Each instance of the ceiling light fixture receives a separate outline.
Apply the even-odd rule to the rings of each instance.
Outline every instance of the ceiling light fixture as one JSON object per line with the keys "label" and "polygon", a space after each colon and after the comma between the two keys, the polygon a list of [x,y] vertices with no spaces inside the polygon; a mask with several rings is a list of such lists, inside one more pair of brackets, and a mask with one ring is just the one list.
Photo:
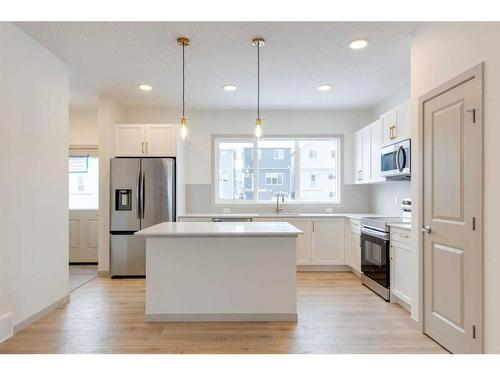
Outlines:
{"label": "ceiling light fixture", "polygon": [[150,91],[152,90],[152,86],[145,84],[141,84],[138,86],[140,90],[145,91]]}
{"label": "ceiling light fixture", "polygon": [[262,122],[260,116],[260,47],[265,46],[265,40],[259,37],[252,40],[252,45],[257,46],[257,115],[255,132],[255,136],[259,139],[262,135]]}
{"label": "ceiling light fixture", "polygon": [[356,50],[361,49],[366,47],[368,43],[368,41],[364,39],[357,39],[359,40],[354,40],[350,43],[349,47]]}
{"label": "ceiling light fixture", "polygon": [[329,84],[322,84],[317,87],[317,89],[320,91],[329,91],[331,89],[331,85]]}
{"label": "ceiling light fixture", "polygon": [[224,84],[223,89],[226,91],[236,91],[237,89],[237,87],[233,85],[229,84],[225,85]]}
{"label": "ceiling light fixture", "polygon": [[177,37],[177,42],[182,48],[182,115],[180,119],[180,129],[181,139],[185,139],[188,133],[187,124],[187,119],[185,115],[185,47],[190,44],[190,40],[186,37]]}

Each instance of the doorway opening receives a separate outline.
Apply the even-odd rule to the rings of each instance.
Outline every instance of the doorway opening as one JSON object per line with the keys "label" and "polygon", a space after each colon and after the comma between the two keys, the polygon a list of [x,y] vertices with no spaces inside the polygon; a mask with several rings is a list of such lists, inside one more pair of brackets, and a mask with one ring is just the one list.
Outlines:
{"label": "doorway opening", "polygon": [[71,146],[69,151],[68,164],[69,186],[69,288],[71,292],[97,277],[98,253],[98,232],[99,220],[98,216],[99,200],[99,163],[96,146]]}

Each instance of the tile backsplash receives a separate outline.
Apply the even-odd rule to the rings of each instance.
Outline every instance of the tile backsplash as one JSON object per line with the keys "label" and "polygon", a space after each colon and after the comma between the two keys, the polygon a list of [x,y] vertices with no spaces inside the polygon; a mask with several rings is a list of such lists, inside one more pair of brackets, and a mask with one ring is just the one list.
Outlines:
{"label": "tile backsplash", "polygon": [[[209,184],[188,184],[186,187],[186,213],[228,213],[224,209],[229,209],[231,213],[275,212],[275,204],[235,205],[237,204],[219,205],[214,205],[212,197],[212,186]],[[326,209],[331,209],[332,213],[340,212],[345,213],[370,213],[370,186],[366,185],[344,185],[342,193],[344,202],[340,205],[316,204],[287,204],[285,203],[283,212],[296,212],[311,213],[326,212]]]}
{"label": "tile backsplash", "polygon": [[[410,197],[410,182],[406,181],[402,182],[400,181],[388,182],[382,184],[368,185],[343,185],[343,203],[339,205],[317,204],[285,204],[283,212],[324,213],[328,212],[337,213],[375,213],[384,215],[399,216],[401,200]],[[186,214],[209,213],[235,213],[274,212],[275,208],[275,204],[246,204],[238,205],[234,204],[222,205],[214,205],[212,195],[212,186],[209,184],[188,184],[186,187]]]}

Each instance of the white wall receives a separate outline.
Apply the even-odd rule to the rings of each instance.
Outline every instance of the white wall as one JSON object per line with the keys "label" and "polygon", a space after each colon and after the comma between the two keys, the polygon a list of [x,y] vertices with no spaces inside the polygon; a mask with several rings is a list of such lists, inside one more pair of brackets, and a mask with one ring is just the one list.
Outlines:
{"label": "white wall", "polygon": [[8,312],[13,312],[14,326],[22,322],[68,295],[68,77],[66,65],[12,24],[0,22],[0,177],[0,316]]}
{"label": "white wall", "polygon": [[[352,182],[353,131],[369,124],[373,112],[369,110],[363,111],[281,111],[264,111],[263,121],[264,134],[276,134],[280,135],[297,134],[344,134],[344,181]],[[186,145],[186,184],[211,184],[211,134],[230,134],[253,135],[255,124],[255,111],[214,111],[196,111],[189,113],[189,134]],[[130,123],[178,123],[179,111],[160,110],[126,110],[124,121]]]}
{"label": "white wall", "polygon": [[[484,311],[485,351],[491,353],[500,353],[500,251],[498,240],[500,201],[497,196],[500,191],[500,169],[498,165],[498,142],[500,138],[500,47],[500,23],[442,23],[424,25],[418,29],[412,42],[411,53],[412,146],[415,151],[421,147],[417,140],[418,132],[418,98],[432,89],[483,61],[485,62],[484,89],[484,247]],[[417,238],[416,218],[419,213],[415,209],[413,237]],[[418,195],[417,184],[412,185],[412,196],[415,200]],[[414,163],[413,173],[417,178],[419,166]],[[416,253],[418,244],[413,246]]]}
{"label": "white wall", "polygon": [[97,112],[97,108],[79,108],[77,109],[70,109],[69,114],[69,145],[98,145],[98,131]]}

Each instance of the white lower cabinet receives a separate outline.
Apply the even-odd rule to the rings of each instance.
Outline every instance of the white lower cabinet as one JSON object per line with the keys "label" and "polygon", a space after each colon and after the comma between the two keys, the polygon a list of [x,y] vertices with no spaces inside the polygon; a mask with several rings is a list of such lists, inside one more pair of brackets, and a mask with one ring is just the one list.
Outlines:
{"label": "white lower cabinet", "polygon": [[411,279],[408,274],[412,268],[411,249],[411,239],[409,230],[398,228],[391,228],[390,236],[391,240],[390,251],[391,257],[390,261],[391,277],[390,284],[391,295],[395,297],[402,302],[403,307],[407,308],[411,307],[412,302],[411,297],[412,292]]}
{"label": "white lower cabinet", "polygon": [[351,219],[346,222],[348,226],[346,230],[348,234],[347,237],[349,242],[346,244],[348,249],[347,253],[349,254],[349,265],[357,274],[361,274],[361,259],[360,236],[360,221]]}
{"label": "white lower cabinet", "polygon": [[313,221],[310,219],[295,219],[283,219],[287,222],[296,227],[304,232],[304,234],[298,236],[297,243],[297,265],[307,265],[311,264],[312,258],[312,233]]}
{"label": "white lower cabinet", "polygon": [[344,218],[333,218],[331,219],[315,219],[313,220],[311,265],[345,265],[344,246]]}

